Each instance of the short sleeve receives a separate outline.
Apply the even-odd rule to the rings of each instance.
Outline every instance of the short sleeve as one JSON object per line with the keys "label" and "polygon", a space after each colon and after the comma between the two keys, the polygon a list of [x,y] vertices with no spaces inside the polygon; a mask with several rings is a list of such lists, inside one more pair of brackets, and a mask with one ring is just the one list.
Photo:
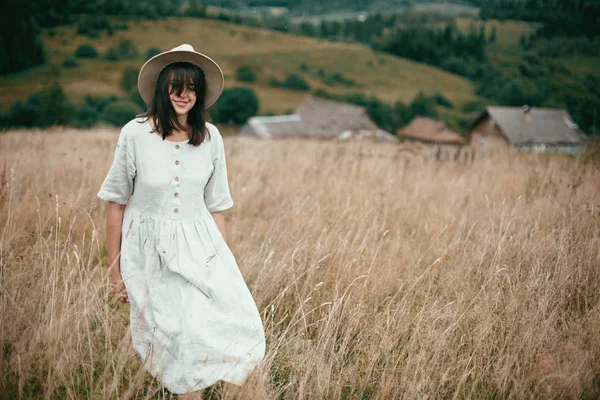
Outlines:
{"label": "short sleeve", "polygon": [[133,193],[136,170],[132,146],[131,146],[127,128],[125,126],[120,132],[117,144],[115,149],[113,163],[97,195],[101,199],[125,205]]}
{"label": "short sleeve", "polygon": [[213,166],[213,171],[205,187],[204,194],[205,202],[208,210],[212,213],[226,210],[233,206],[233,201],[230,194],[228,183],[224,143],[221,135],[216,127],[212,126],[210,132],[211,150]]}

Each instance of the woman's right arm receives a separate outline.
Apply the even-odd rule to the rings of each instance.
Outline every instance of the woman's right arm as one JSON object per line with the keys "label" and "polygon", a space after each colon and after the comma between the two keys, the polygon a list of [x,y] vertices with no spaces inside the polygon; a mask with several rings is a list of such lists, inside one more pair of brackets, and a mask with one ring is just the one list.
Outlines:
{"label": "woman's right arm", "polygon": [[109,201],[107,205],[106,218],[106,245],[108,253],[110,269],[110,280],[111,290],[121,302],[128,302],[127,293],[121,276],[120,267],[121,239],[122,231],[122,224],[125,207],[126,206],[115,202]]}
{"label": "woman's right arm", "polygon": [[125,206],[133,193],[134,185],[134,179],[137,173],[133,151],[129,138],[132,133],[130,124],[136,123],[132,121],[123,128],[120,132],[114,154],[113,163],[97,195],[99,198],[107,201],[106,214],[106,245],[109,257],[110,273],[110,290],[123,302],[128,301],[124,284],[121,277],[120,269],[121,235]]}

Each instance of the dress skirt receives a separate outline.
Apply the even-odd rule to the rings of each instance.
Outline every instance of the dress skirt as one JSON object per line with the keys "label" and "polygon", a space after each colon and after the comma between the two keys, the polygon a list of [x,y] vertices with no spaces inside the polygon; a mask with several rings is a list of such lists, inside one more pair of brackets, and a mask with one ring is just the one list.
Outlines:
{"label": "dress skirt", "polygon": [[240,385],[263,358],[265,349],[263,326],[254,301],[230,251],[210,213],[196,218],[173,220],[145,213],[133,204],[127,210],[124,218],[121,263],[121,273],[126,286],[131,307],[130,320],[133,347],[142,358],[149,372],[156,377],[173,393],[184,393],[205,388],[220,380]]}

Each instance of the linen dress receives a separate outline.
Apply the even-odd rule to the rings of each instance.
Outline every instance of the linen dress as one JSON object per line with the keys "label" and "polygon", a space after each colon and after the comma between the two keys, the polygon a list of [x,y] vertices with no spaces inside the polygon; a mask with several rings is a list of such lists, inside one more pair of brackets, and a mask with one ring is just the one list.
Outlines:
{"label": "linen dress", "polygon": [[142,359],[145,367],[173,393],[180,394],[205,388],[220,380],[240,385],[264,357],[265,341],[263,326],[257,307],[232,255],[210,213],[232,208],[233,203],[228,186],[225,155],[222,137],[214,125],[207,123],[210,135],[200,146],[190,146],[187,141],[175,142],[164,140],[152,131],[149,123],[137,118],[126,124],[120,132],[112,165],[97,195],[102,199],[128,205],[124,213],[122,229],[120,267],[130,303],[130,324],[133,347]]}

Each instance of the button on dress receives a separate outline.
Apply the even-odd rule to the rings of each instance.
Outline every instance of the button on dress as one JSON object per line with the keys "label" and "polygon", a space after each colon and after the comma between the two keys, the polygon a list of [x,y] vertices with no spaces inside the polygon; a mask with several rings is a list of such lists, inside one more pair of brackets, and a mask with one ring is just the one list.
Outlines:
{"label": "button on dress", "polygon": [[150,123],[135,119],[126,124],[120,132],[112,165],[97,195],[102,199],[128,205],[123,215],[120,268],[130,303],[130,324],[133,347],[143,360],[145,367],[173,393],[180,394],[203,389],[220,380],[241,385],[264,357],[265,347],[264,329],[258,310],[234,258],[210,213],[232,208],[233,203],[228,187],[225,154],[222,137],[214,125],[206,123],[211,136],[198,146],[164,140],[151,130]]}

